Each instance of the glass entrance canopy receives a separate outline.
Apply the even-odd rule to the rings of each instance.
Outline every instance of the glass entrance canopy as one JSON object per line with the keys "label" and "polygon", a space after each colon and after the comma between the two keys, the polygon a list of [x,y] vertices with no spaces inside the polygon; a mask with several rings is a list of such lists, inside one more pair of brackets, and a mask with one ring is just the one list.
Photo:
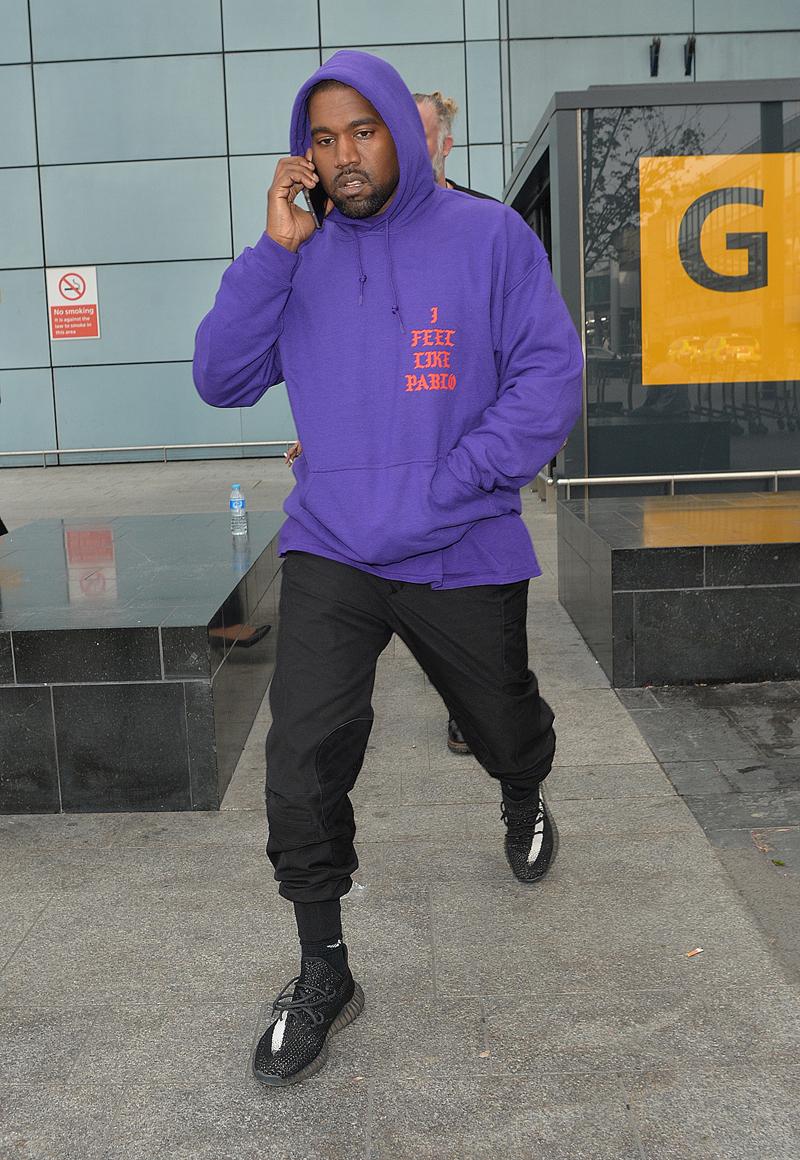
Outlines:
{"label": "glass entrance canopy", "polygon": [[800,80],[597,87],[581,92],[556,94],[516,165],[504,198],[525,217],[547,246],[557,282],[583,338],[586,361],[583,423],[577,426],[557,462],[557,474],[568,477],[771,470],[800,468]]}

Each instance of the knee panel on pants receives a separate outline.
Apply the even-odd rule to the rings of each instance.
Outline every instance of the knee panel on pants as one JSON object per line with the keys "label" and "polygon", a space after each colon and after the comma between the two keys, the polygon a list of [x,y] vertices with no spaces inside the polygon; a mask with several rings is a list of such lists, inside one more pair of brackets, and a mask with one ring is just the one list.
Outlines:
{"label": "knee panel on pants", "polygon": [[320,792],[322,827],[326,830],[334,824],[343,800],[353,787],[362,765],[373,722],[373,717],[356,719],[346,722],[330,732],[317,747],[315,762],[317,780]]}
{"label": "knee panel on pants", "polygon": [[271,845],[275,848],[287,849],[329,839],[332,831],[353,830],[352,811],[347,795],[353,787],[362,764],[373,721],[371,717],[351,720],[331,730],[297,767],[286,768],[286,752],[278,760],[274,751],[268,773],[266,795]]}

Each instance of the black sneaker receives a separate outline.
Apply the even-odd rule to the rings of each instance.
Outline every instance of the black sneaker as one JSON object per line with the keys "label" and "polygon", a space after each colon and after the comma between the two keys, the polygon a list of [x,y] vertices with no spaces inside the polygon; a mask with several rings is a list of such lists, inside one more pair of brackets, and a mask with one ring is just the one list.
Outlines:
{"label": "black sneaker", "polygon": [[501,809],[501,816],[507,827],[505,842],[506,857],[517,880],[528,884],[536,882],[545,875],[556,855],[558,847],[558,831],[541,794],[530,801],[517,804],[504,800]]}
{"label": "black sneaker", "polygon": [[355,982],[349,969],[341,976],[325,959],[303,957],[300,976],[290,981],[273,1003],[273,1013],[278,1015],[262,1036],[255,1050],[252,1067],[255,1078],[265,1085],[283,1087],[300,1082],[313,1075],[323,1067],[328,1057],[327,1039],[353,1021],[364,1009],[364,997],[361,987]]}
{"label": "black sneaker", "polygon": [[465,740],[455,720],[450,716],[448,723],[447,745],[449,750],[456,754],[463,755],[467,755],[471,754],[471,750],[468,744]]}

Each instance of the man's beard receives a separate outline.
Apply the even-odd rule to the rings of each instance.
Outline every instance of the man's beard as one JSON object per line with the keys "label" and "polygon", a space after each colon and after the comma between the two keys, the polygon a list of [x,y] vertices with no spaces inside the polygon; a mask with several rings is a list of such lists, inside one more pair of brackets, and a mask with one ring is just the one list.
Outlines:
{"label": "man's beard", "polygon": [[433,156],[432,161],[432,165],[435,181],[439,184],[444,177],[445,167],[444,150],[440,147]]}
{"label": "man's beard", "polygon": [[356,219],[366,218],[375,214],[384,206],[396,189],[399,181],[399,176],[390,184],[381,186],[373,184],[366,173],[359,173],[344,174],[340,181],[357,176],[364,180],[366,184],[373,185],[373,192],[365,197],[353,198],[344,198],[339,195],[335,185],[329,193],[331,199],[338,210],[345,216]]}

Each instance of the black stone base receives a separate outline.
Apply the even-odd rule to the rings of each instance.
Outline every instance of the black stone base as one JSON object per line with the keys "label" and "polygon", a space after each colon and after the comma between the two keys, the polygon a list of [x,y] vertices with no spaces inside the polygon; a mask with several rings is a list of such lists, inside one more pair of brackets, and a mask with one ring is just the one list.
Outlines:
{"label": "black stone base", "polygon": [[[62,523],[54,520],[28,525],[0,542],[0,812],[203,810],[218,809],[265,693],[274,667],[280,569],[276,538],[283,517],[272,513],[250,513],[247,542],[232,542],[227,515],[192,515]],[[271,627],[257,642],[252,629]]]}
{"label": "black stone base", "polygon": [[558,503],[558,596],[615,687],[710,682],[779,680],[800,677],[800,495],[791,493],[578,500]]}

